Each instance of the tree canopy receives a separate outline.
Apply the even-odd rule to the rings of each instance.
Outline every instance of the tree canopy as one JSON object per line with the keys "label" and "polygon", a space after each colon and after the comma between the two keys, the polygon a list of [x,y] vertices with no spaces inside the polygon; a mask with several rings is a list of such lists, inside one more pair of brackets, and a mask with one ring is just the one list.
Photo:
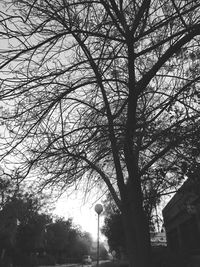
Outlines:
{"label": "tree canopy", "polygon": [[[122,180],[118,177],[119,183],[127,180],[125,144],[130,140],[134,149],[135,161],[139,163],[139,176],[144,177],[159,175],[163,181],[172,165],[181,165],[177,155],[181,153],[186,137],[190,138],[199,132],[199,113],[197,107],[199,96],[198,82],[199,78],[198,66],[199,52],[197,37],[199,33],[198,14],[199,2],[187,1],[138,1],[131,3],[131,1],[91,1],[87,2],[81,1],[13,1],[12,7],[7,6],[7,12],[1,12],[1,37],[8,46],[1,52],[1,70],[3,74],[1,81],[1,97],[10,108],[3,117],[8,130],[4,137],[4,148],[21,160],[23,171],[29,171],[31,167],[38,167],[41,173],[46,176],[44,184],[55,183],[62,187],[73,182],[88,172],[98,174],[104,179],[113,194],[112,184],[116,182],[116,166],[120,166]],[[134,64],[130,69],[131,59]]]}

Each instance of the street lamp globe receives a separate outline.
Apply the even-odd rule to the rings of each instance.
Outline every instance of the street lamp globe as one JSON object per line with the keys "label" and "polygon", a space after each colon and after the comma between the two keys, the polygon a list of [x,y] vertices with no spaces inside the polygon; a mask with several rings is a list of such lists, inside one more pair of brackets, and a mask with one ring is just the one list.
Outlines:
{"label": "street lamp globe", "polygon": [[98,215],[100,215],[100,214],[103,210],[103,206],[100,204],[96,204],[95,206],[95,210]]}

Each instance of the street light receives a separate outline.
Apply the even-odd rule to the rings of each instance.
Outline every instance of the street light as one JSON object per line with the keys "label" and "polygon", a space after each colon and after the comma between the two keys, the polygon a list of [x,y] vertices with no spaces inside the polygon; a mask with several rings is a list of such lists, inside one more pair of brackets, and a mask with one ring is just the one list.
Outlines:
{"label": "street light", "polygon": [[97,236],[97,267],[99,267],[99,219],[100,215],[103,210],[103,206],[100,204],[96,204],[95,206],[95,210],[98,215],[98,221]]}

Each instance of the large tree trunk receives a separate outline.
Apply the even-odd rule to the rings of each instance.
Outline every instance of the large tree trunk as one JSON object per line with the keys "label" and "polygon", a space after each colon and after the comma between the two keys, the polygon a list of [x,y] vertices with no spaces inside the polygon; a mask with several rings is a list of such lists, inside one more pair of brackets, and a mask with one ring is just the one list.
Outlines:
{"label": "large tree trunk", "polygon": [[143,209],[141,189],[140,185],[135,182],[135,179],[133,184],[133,182],[128,183],[127,188],[126,186],[126,191],[123,197],[124,198],[122,210],[122,215],[124,226],[125,233],[126,237],[127,251],[129,259],[130,267],[152,267],[151,254],[150,235],[149,231],[149,227],[147,219]]}

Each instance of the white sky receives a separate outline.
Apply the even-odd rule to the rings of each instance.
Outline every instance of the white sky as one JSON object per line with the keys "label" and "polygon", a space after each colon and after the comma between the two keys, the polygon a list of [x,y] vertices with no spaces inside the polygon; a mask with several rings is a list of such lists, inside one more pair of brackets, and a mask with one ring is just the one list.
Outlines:
{"label": "white sky", "polygon": [[[64,219],[73,218],[73,223],[76,225],[80,225],[82,230],[91,233],[92,236],[95,241],[97,238],[97,223],[98,217],[94,209],[94,208],[97,203],[101,203],[102,205],[101,201],[94,202],[96,201],[91,197],[90,198],[86,203],[84,203],[83,196],[79,193],[73,193],[68,196],[64,196],[59,199],[55,205],[56,207],[53,213],[59,216],[59,217],[63,217],[66,218]],[[100,217],[100,227],[102,227],[104,223],[104,219],[102,215]],[[105,236],[100,236],[101,241],[105,240]]]}

